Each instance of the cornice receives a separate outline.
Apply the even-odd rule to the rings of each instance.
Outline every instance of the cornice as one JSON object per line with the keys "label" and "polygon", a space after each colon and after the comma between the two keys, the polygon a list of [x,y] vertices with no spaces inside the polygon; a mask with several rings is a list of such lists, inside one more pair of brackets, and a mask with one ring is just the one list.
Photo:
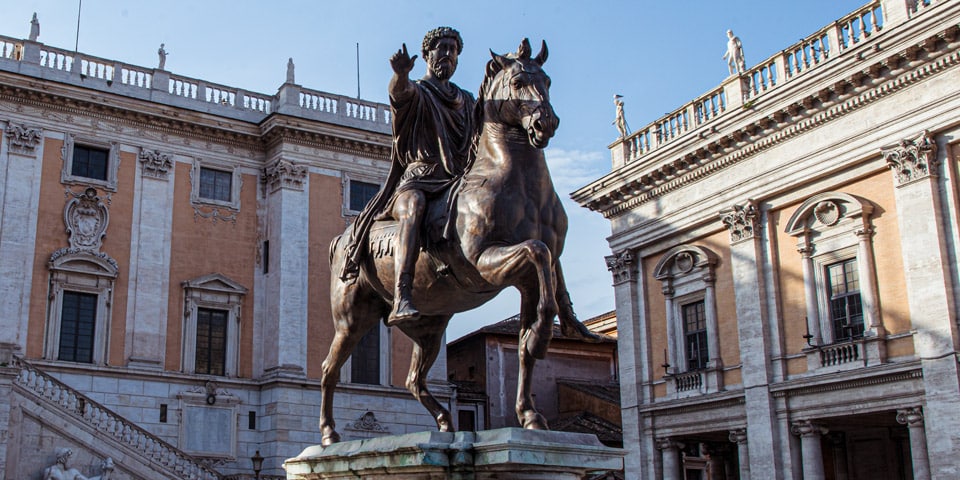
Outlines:
{"label": "cornice", "polygon": [[[169,114],[178,115],[178,108],[162,105],[162,113],[134,110],[130,99],[116,99],[116,105],[110,103],[113,97],[100,93],[92,95],[87,99],[73,97],[64,92],[41,91],[45,86],[32,81],[30,86],[0,84],[0,100],[12,103],[79,117],[91,118],[111,122],[115,122],[137,128],[145,128],[171,135],[179,135],[201,141],[214,142],[240,148],[260,149],[261,139],[256,135],[240,132],[241,123],[233,121],[216,119],[217,126],[202,123],[195,121],[173,118]],[[156,110],[156,104],[147,100],[141,100],[136,105],[153,105],[150,110]],[[190,112],[191,117],[197,118],[196,114]]]}
{"label": "cornice", "polygon": [[[279,143],[291,143],[384,160],[390,157],[389,136],[381,143],[359,139],[349,133],[312,132],[305,129],[268,119],[260,126],[241,121],[203,114],[148,100],[117,97],[99,92],[71,95],[69,90],[49,88],[48,82],[31,79],[26,86],[4,82],[8,79],[0,77],[0,102],[10,102],[21,112],[25,106],[79,118],[90,118],[112,123],[117,123],[137,129],[147,129],[158,133],[185,137],[198,142],[207,142],[256,151],[265,151]],[[271,117],[280,116],[274,112]],[[77,98],[83,95],[90,98]]]}
{"label": "cornice", "polygon": [[[660,162],[660,166],[641,174],[632,180],[625,177],[634,176],[623,171],[613,173],[608,181],[623,184],[616,188],[587,200],[592,194],[584,192],[583,199],[577,199],[585,207],[603,214],[605,218],[612,218],[675,190],[702,179],[741,161],[755,156],[785,141],[859,110],[909,86],[960,64],[960,53],[955,42],[960,32],[960,27],[954,25],[941,32],[863,68],[855,70],[841,80],[825,86],[814,93],[802,97],[766,115],[757,115],[755,120],[730,133],[704,143],[699,147],[672,160]],[[644,164],[641,158],[634,165]],[[938,51],[945,54],[935,56]]]}
{"label": "cornice", "polygon": [[309,147],[320,148],[337,152],[364,156],[378,160],[389,160],[391,151],[389,143],[389,136],[384,135],[385,143],[378,143],[327,133],[310,131],[287,124],[277,124],[269,126],[261,137],[266,148],[270,149],[282,144],[292,144]]}

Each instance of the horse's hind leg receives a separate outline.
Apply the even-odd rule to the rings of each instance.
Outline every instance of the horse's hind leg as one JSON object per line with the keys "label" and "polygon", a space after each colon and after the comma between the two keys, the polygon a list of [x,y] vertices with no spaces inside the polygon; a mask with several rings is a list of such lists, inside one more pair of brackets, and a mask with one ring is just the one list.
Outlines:
{"label": "horse's hind leg", "polygon": [[442,347],[443,336],[451,316],[422,316],[417,322],[398,325],[400,329],[414,342],[410,368],[406,381],[406,386],[412,394],[430,413],[437,423],[440,432],[451,432],[455,431],[450,413],[432,396],[427,387],[427,374],[435,362]]}
{"label": "horse's hind leg", "polygon": [[321,433],[321,444],[326,446],[340,441],[340,436],[335,430],[335,422],[333,414],[333,399],[341,369],[361,339],[385,314],[387,308],[385,303],[377,297],[370,295],[362,299],[358,299],[357,284],[348,286],[340,285],[342,295],[333,299],[332,311],[335,329],[335,335],[326,358],[322,364],[321,377],[321,408],[319,425]]}

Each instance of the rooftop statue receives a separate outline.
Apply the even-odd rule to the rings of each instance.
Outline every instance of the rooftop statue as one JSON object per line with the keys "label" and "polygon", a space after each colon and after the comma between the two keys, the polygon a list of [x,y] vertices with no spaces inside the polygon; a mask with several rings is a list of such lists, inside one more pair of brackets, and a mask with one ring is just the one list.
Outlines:
{"label": "rooftop statue", "polygon": [[543,151],[560,123],[549,101],[549,78],[543,69],[548,53],[545,42],[534,57],[526,38],[515,53],[505,55],[491,54],[477,100],[451,82],[463,44],[458,32],[445,26],[428,33],[421,46],[428,73],[419,81],[408,80],[415,61],[404,46],[389,59],[395,73],[388,86],[393,116],[393,163],[385,186],[345,233],[331,243],[331,270],[341,273],[332,279],[331,298],[335,335],[322,368],[320,429],[324,446],[340,441],[333,417],[333,397],[341,368],[361,338],[384,319],[409,337],[415,344],[406,386],[432,415],[441,431],[454,431],[451,415],[427,390],[426,376],[440,351],[447,323],[455,313],[470,310],[492,299],[507,286],[520,290],[520,372],[516,413],[523,428],[547,429],[546,420],[536,411],[531,394],[534,361],[545,356],[551,337],[554,318],[558,315],[565,336],[597,340],[576,318],[567,291],[559,259],[567,230],[567,218],[551,180]]}
{"label": "rooftop statue", "polygon": [[37,41],[40,33],[40,26],[36,12],[34,12],[32,17],[31,24],[30,33],[28,39],[30,41]]}
{"label": "rooftop statue", "polygon": [[731,29],[726,32],[728,39],[726,52],[722,57],[727,60],[729,73],[732,75],[735,73],[742,73],[746,70],[745,65],[745,61],[741,42],[739,37],[735,36]]}
{"label": "rooftop statue", "polygon": [[162,42],[158,50],[158,55],[159,59],[158,70],[165,70],[165,64],[168,53],[165,49]]}
{"label": "rooftop statue", "polygon": [[614,122],[613,122],[617,129],[620,135],[620,138],[624,138],[630,135],[630,130],[627,124],[624,113],[624,103],[621,95],[615,95],[614,99],[616,107],[616,116]]}
{"label": "rooftop statue", "polygon": [[291,56],[288,60],[286,71],[286,82],[291,84],[295,83],[295,65]]}

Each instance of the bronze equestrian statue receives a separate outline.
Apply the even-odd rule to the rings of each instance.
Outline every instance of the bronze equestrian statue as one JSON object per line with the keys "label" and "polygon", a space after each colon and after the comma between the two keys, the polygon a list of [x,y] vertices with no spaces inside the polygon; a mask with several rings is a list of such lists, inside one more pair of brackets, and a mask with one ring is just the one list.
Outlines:
{"label": "bronze equestrian statue", "polygon": [[[386,186],[350,228],[332,242],[330,252],[331,270],[342,273],[331,281],[331,298],[335,335],[322,368],[320,429],[324,446],[340,441],[333,417],[333,398],[340,370],[361,338],[385,318],[413,340],[414,348],[406,386],[435,419],[440,431],[454,431],[451,415],[427,390],[426,376],[441,350],[444,332],[451,316],[486,303],[507,287],[516,287],[521,295],[520,318],[519,379],[516,412],[523,428],[548,429],[546,420],[536,411],[530,392],[535,360],[545,356],[557,315],[564,335],[596,341],[596,337],[577,320],[567,293],[559,259],[567,230],[567,217],[553,186],[543,152],[559,123],[549,100],[550,79],[542,69],[548,54],[545,42],[534,58],[527,38],[512,55],[491,55],[473,112],[463,119],[458,108],[472,99],[432,70],[438,66],[455,67],[462,41],[452,35],[433,35],[441,28],[427,34],[422,49],[428,64],[427,77],[415,83],[406,78],[415,59],[408,56],[405,46],[390,59],[396,75],[391,81],[391,105],[394,111],[394,162]],[[452,184],[452,190],[432,190],[429,182],[418,182],[415,177],[425,169],[436,174],[431,179]],[[411,210],[421,225],[411,234],[403,224]],[[420,146],[417,154],[408,151],[410,137]],[[415,205],[412,209],[400,205],[404,189],[412,193],[402,202]],[[397,244],[415,236],[415,248]],[[405,179],[420,186],[403,187]],[[413,255],[408,265],[403,255]],[[461,103],[447,101],[458,96]],[[453,131],[437,131],[448,126]]]}

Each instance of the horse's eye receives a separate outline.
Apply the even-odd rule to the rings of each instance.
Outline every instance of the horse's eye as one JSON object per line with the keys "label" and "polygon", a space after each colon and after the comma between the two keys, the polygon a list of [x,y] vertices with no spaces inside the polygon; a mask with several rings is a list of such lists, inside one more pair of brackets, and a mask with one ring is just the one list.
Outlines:
{"label": "horse's eye", "polygon": [[521,89],[522,85],[520,81],[518,80],[512,80],[511,83],[511,88],[515,89],[513,90],[517,90]]}

